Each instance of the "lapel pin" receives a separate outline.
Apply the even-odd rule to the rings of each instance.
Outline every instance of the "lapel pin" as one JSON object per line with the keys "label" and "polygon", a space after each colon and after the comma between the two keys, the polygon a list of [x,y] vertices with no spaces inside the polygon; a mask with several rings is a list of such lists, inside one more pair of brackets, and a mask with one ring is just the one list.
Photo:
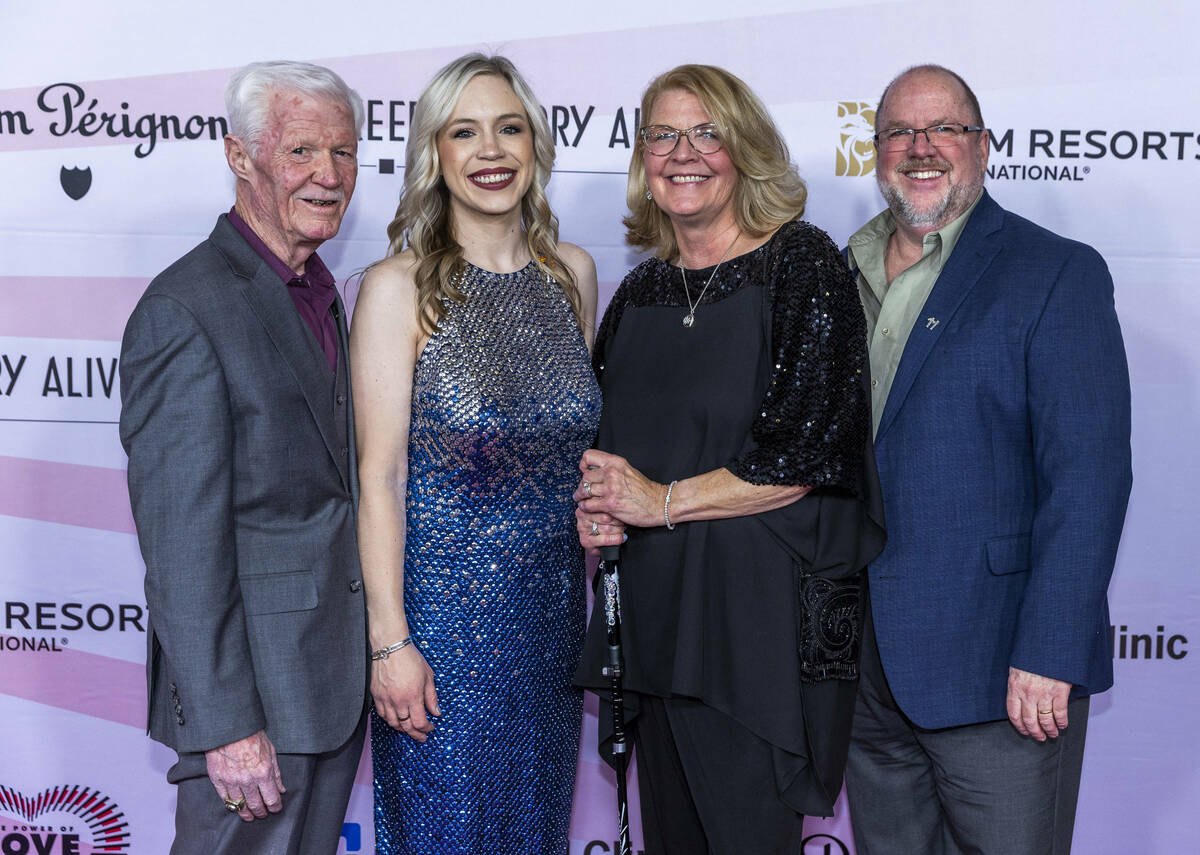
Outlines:
{"label": "lapel pin", "polygon": [[926,322],[926,329],[932,330],[939,324],[939,320],[933,317],[929,317]]}

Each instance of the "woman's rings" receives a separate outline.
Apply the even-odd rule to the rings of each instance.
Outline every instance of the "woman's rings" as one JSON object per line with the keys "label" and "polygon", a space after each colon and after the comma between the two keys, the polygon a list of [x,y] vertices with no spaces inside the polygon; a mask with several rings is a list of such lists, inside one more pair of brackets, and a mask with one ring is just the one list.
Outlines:
{"label": "woman's rings", "polygon": [[598,536],[600,533],[598,523],[595,521],[591,521],[591,536]]}
{"label": "woman's rings", "polygon": [[582,487],[587,497],[590,498],[592,497],[591,484],[589,481],[585,480],[582,483]]}

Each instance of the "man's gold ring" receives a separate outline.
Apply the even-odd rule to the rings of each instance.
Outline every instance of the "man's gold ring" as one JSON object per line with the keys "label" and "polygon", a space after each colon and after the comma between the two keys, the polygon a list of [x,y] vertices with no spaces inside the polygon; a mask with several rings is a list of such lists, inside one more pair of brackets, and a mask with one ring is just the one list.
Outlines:
{"label": "man's gold ring", "polygon": [[1037,710],[1038,715],[1052,715],[1054,712],[1053,708],[1047,710]]}
{"label": "man's gold ring", "polygon": [[236,813],[242,810],[246,807],[246,799],[244,795],[235,801],[229,798],[225,798],[223,801],[226,808],[231,812]]}

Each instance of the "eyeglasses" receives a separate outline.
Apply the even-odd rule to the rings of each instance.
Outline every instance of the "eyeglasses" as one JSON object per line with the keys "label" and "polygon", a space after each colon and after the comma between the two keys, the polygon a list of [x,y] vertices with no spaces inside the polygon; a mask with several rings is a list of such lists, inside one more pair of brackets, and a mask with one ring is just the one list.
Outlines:
{"label": "eyeglasses", "polygon": [[967,126],[960,123],[944,123],[920,129],[908,128],[893,128],[882,131],[874,135],[875,142],[881,150],[892,152],[906,150],[914,144],[917,134],[924,134],[928,143],[936,148],[950,148],[956,146],[965,134],[985,131],[983,126]]}
{"label": "eyeglasses", "polygon": [[677,147],[681,138],[686,136],[695,151],[700,154],[714,154],[722,148],[723,144],[718,127],[712,123],[706,123],[682,130],[666,125],[652,125],[641,128],[639,133],[646,150],[651,154],[658,156],[670,155]]}

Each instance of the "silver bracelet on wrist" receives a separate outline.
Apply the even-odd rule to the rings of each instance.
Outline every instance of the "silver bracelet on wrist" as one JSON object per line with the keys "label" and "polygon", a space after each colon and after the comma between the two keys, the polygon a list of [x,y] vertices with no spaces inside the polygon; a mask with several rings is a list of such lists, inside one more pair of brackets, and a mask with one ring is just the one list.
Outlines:
{"label": "silver bracelet on wrist", "polygon": [[675,526],[671,521],[669,513],[669,508],[673,491],[678,481],[671,481],[668,487],[664,503],[663,512],[665,523],[667,530],[674,530]]}
{"label": "silver bracelet on wrist", "polygon": [[372,652],[371,657],[372,661],[385,660],[391,655],[413,643],[413,639],[411,635],[394,644],[384,647]]}

